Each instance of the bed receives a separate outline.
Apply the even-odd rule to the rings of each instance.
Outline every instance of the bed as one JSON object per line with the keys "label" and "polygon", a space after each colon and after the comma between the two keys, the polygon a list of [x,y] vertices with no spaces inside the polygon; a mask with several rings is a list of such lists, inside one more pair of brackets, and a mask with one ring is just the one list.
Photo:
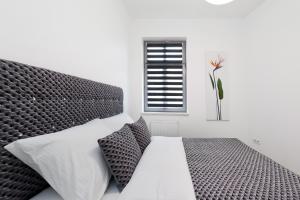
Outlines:
{"label": "bed", "polygon": [[[200,138],[196,139],[190,138],[172,137],[174,138],[153,136],[149,144],[144,151],[138,163],[130,180],[125,188],[121,190],[112,182],[100,200],[200,200],[204,199],[215,200],[235,199],[240,200],[254,199],[259,200],[300,200],[300,177],[277,163],[234,138],[214,138],[208,139]],[[23,200],[27,199],[38,200],[58,200],[62,199],[39,174],[11,154],[3,147],[15,141],[53,133],[84,125],[95,119],[107,119],[120,115],[123,111],[123,93],[121,88],[59,73],[44,69],[5,60],[0,60],[0,76],[1,80],[0,97],[1,120],[0,135],[1,148],[0,177],[0,200]]]}

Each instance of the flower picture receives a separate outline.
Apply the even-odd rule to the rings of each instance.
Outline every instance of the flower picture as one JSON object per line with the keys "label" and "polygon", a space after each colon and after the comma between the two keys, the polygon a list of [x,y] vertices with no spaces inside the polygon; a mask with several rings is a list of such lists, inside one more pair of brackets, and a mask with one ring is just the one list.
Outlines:
{"label": "flower picture", "polygon": [[226,64],[226,60],[223,52],[211,52],[207,54],[206,58],[207,72],[208,72],[206,80],[207,80],[207,86],[206,84],[207,89],[206,93],[207,99],[206,97],[207,105],[207,120],[214,120],[221,121],[228,120],[228,102],[227,97],[228,91],[225,89],[227,84]]}

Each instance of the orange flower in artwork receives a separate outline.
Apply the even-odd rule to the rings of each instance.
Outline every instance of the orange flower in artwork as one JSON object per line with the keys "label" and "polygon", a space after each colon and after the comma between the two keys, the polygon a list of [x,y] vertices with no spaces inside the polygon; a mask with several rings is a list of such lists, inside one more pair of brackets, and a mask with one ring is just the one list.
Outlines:
{"label": "orange flower in artwork", "polygon": [[224,61],[224,58],[220,57],[222,56],[217,56],[219,57],[215,60],[211,60],[210,63],[215,69],[213,70],[215,70],[219,69],[223,67],[223,65],[222,65]]}

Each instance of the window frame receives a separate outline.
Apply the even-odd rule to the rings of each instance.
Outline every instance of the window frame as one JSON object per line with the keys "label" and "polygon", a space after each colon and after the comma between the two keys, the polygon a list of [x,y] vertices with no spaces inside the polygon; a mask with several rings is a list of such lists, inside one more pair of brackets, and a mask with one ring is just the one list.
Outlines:
{"label": "window frame", "polygon": [[[187,69],[186,64],[187,66],[186,57],[186,40],[179,40],[173,39],[175,40],[168,40],[158,39],[156,40],[144,40],[143,44],[144,52],[144,81],[144,85],[143,89],[144,89],[143,95],[144,93],[143,102],[143,108],[145,113],[183,113],[183,114],[187,113],[187,83],[186,79]],[[183,74],[182,81],[183,103],[183,107],[179,107],[170,108],[172,107],[166,108],[149,108],[148,105],[148,86],[147,88],[148,80],[148,65],[154,65],[152,64],[148,64],[147,61],[147,44],[149,43],[153,44],[158,43],[181,43],[182,45],[182,63],[180,64],[174,64],[182,66],[182,76]],[[167,65],[175,65],[173,64],[164,64]]]}

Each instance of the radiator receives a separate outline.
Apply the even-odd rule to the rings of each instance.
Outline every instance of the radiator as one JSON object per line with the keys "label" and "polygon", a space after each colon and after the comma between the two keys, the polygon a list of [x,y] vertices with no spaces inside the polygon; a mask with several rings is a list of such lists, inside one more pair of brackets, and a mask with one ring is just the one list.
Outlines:
{"label": "radiator", "polygon": [[162,120],[158,121],[151,121],[150,124],[150,130],[152,135],[155,136],[161,136],[178,137],[179,135],[179,122],[177,121],[169,121]]}

